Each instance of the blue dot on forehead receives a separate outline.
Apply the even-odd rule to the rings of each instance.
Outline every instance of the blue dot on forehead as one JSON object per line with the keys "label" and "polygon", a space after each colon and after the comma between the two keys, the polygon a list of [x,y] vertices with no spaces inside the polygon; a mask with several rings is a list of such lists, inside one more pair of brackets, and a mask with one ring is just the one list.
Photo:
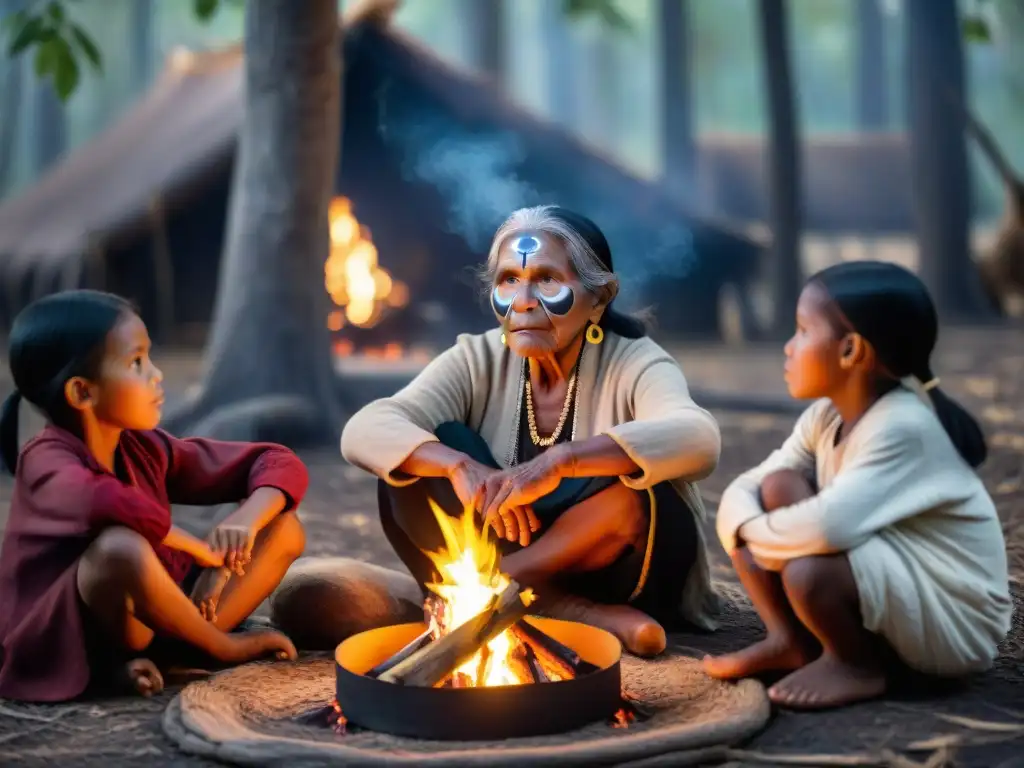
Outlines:
{"label": "blue dot on forehead", "polygon": [[519,237],[513,242],[512,247],[521,257],[523,267],[525,267],[526,261],[528,256],[540,250],[541,246],[540,241],[535,237],[531,235],[525,235]]}

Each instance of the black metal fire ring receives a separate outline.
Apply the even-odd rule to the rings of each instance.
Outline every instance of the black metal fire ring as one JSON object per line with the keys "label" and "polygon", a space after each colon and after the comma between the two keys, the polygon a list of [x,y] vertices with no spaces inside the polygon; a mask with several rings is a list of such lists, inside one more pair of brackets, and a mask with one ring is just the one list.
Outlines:
{"label": "black metal fire ring", "polygon": [[569,680],[509,686],[470,688],[433,688],[397,685],[361,674],[396,652],[426,628],[420,623],[384,627],[357,634],[339,645],[335,655],[336,693],[339,706],[348,722],[370,730],[402,736],[440,740],[494,740],[545,735],[573,730],[612,716],[621,705],[621,646],[611,634],[597,628],[566,621],[529,617],[529,621],[560,641],[574,648],[584,659],[598,666],[597,670]]}

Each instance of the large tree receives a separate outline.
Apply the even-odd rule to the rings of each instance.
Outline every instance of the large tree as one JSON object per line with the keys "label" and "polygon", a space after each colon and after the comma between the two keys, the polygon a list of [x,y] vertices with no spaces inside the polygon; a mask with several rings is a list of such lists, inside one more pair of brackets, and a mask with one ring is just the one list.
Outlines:
{"label": "large tree", "polygon": [[771,316],[766,330],[769,336],[776,338],[788,336],[792,328],[796,305],[802,285],[802,275],[800,251],[801,233],[801,174],[799,128],[789,41],[789,26],[786,0],[760,0],[758,6],[763,59],[768,123],[768,138],[765,155],[768,166],[767,198],[769,203],[769,223],[772,234],[772,243],[766,263],[765,276],[771,301]]}
{"label": "large tree", "polygon": [[[0,121],[0,198],[5,193],[12,180],[13,173],[18,121],[16,117],[21,103],[24,65],[20,57],[3,62],[2,91],[0,91],[0,115],[7,116]],[[24,0],[0,0],[0,17],[9,18],[21,9]]]}
{"label": "large tree", "polygon": [[[340,429],[326,320],[329,300],[323,285],[323,269],[329,246],[327,210],[335,182],[341,117],[337,0],[249,0],[246,5],[244,32],[244,117],[240,130],[227,228],[228,232],[210,337],[205,351],[203,380],[198,394],[167,420],[172,429],[233,439],[271,439],[295,444],[332,439]],[[99,54],[83,30],[68,21],[60,5],[52,2],[36,15],[25,13],[14,20],[13,53],[36,46],[36,70],[52,77],[58,94],[65,98],[74,90],[79,78],[76,49],[98,64]],[[216,2],[196,1],[197,13],[206,17],[216,11]]]}
{"label": "large tree", "polygon": [[329,252],[328,206],[334,187],[340,131],[340,62],[336,0],[247,0],[244,31],[244,71],[245,111],[240,131],[228,219],[228,231],[210,337],[206,347],[202,388],[193,402],[170,420],[172,426],[198,433],[241,439],[263,438],[298,443],[331,439],[339,430],[327,319],[329,300],[323,285],[323,267]]}
{"label": "large tree", "polygon": [[886,76],[887,69],[885,25],[881,6],[882,0],[856,0],[852,4],[855,18],[856,36],[856,90],[855,101],[857,125],[862,130],[883,130],[889,126],[889,91]]}
{"label": "large tree", "polygon": [[960,19],[956,0],[904,0],[905,18],[906,93],[911,167],[919,259],[919,273],[928,286],[941,313],[946,319],[969,320],[986,314],[978,279],[972,263],[970,239],[970,182],[966,144],[962,117],[965,106],[964,69]]}
{"label": "large tree", "polygon": [[660,102],[662,110],[659,135],[662,149],[665,184],[672,193],[685,202],[692,202],[696,183],[696,160],[695,123],[693,118],[691,76],[692,42],[690,26],[690,0],[658,0],[655,17],[656,32],[659,43],[658,59],[660,74]]}
{"label": "large tree", "polygon": [[505,10],[503,0],[461,0],[460,9],[465,19],[464,30],[469,49],[469,59],[478,69],[493,79],[496,85],[502,87],[506,84],[508,60],[506,47]]}

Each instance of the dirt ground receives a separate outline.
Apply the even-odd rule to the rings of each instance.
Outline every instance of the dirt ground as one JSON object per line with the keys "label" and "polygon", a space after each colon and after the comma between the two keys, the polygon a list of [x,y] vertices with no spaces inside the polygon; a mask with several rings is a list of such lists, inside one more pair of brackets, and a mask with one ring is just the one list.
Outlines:
{"label": "dirt ground", "polygon": [[[767,728],[733,757],[732,765],[953,765],[1005,768],[1024,765],[1024,617],[1019,612],[994,670],[954,690],[904,692],[838,712],[813,714],[777,713]],[[1024,328],[1008,329],[951,329],[945,333],[936,365],[945,387],[981,418],[989,436],[991,452],[982,474],[1003,519],[1019,610],[1024,586]],[[60,706],[28,706],[0,700],[0,766],[28,766],[59,761],[65,765],[204,765],[208,763],[177,752],[160,731],[160,716],[173,690],[151,700],[128,698],[81,702]],[[342,462],[335,449],[304,453],[312,478],[310,493],[300,512],[308,530],[308,555],[343,555],[397,567],[375,515],[375,489],[372,480]],[[782,392],[779,350],[772,349],[668,346],[677,353],[693,386],[740,392]],[[701,488],[711,510],[731,478],[760,460],[787,435],[794,418],[764,413],[715,411],[723,432],[724,449],[720,468]],[[758,619],[748,610],[735,610],[725,617],[725,627],[714,635],[677,635],[672,641],[696,652],[740,647],[760,632]],[[180,353],[163,357],[169,391],[182,393],[199,373],[194,356]],[[179,515],[188,527],[208,526],[211,513],[183,509]],[[715,577],[733,580],[726,558],[714,544]],[[0,481],[0,524],[5,520],[11,480]],[[1,395],[10,385],[0,380]]]}

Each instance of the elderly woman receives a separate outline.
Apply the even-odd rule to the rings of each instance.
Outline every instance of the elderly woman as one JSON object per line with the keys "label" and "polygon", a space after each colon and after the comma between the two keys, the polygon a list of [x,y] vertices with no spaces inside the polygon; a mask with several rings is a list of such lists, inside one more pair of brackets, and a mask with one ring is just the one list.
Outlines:
{"label": "elderly woman", "polygon": [[503,571],[519,582],[533,586],[548,614],[582,620],[612,631],[633,654],[659,654],[667,643],[663,623],[683,620],[710,629],[713,600],[700,521],[705,513],[694,482],[712,473],[720,453],[720,433],[713,417],[694,403],[677,362],[645,335],[644,324],[611,308],[619,287],[607,239],[590,219],[558,207],[546,206],[516,210],[495,234],[485,272],[490,301],[501,327],[481,335],[464,335],[395,396],[370,403],[350,419],[341,438],[344,458],[381,478],[378,496],[382,526],[397,554],[422,585],[437,577],[424,551],[438,550],[442,541],[428,498],[454,516],[471,504],[500,540]]}

